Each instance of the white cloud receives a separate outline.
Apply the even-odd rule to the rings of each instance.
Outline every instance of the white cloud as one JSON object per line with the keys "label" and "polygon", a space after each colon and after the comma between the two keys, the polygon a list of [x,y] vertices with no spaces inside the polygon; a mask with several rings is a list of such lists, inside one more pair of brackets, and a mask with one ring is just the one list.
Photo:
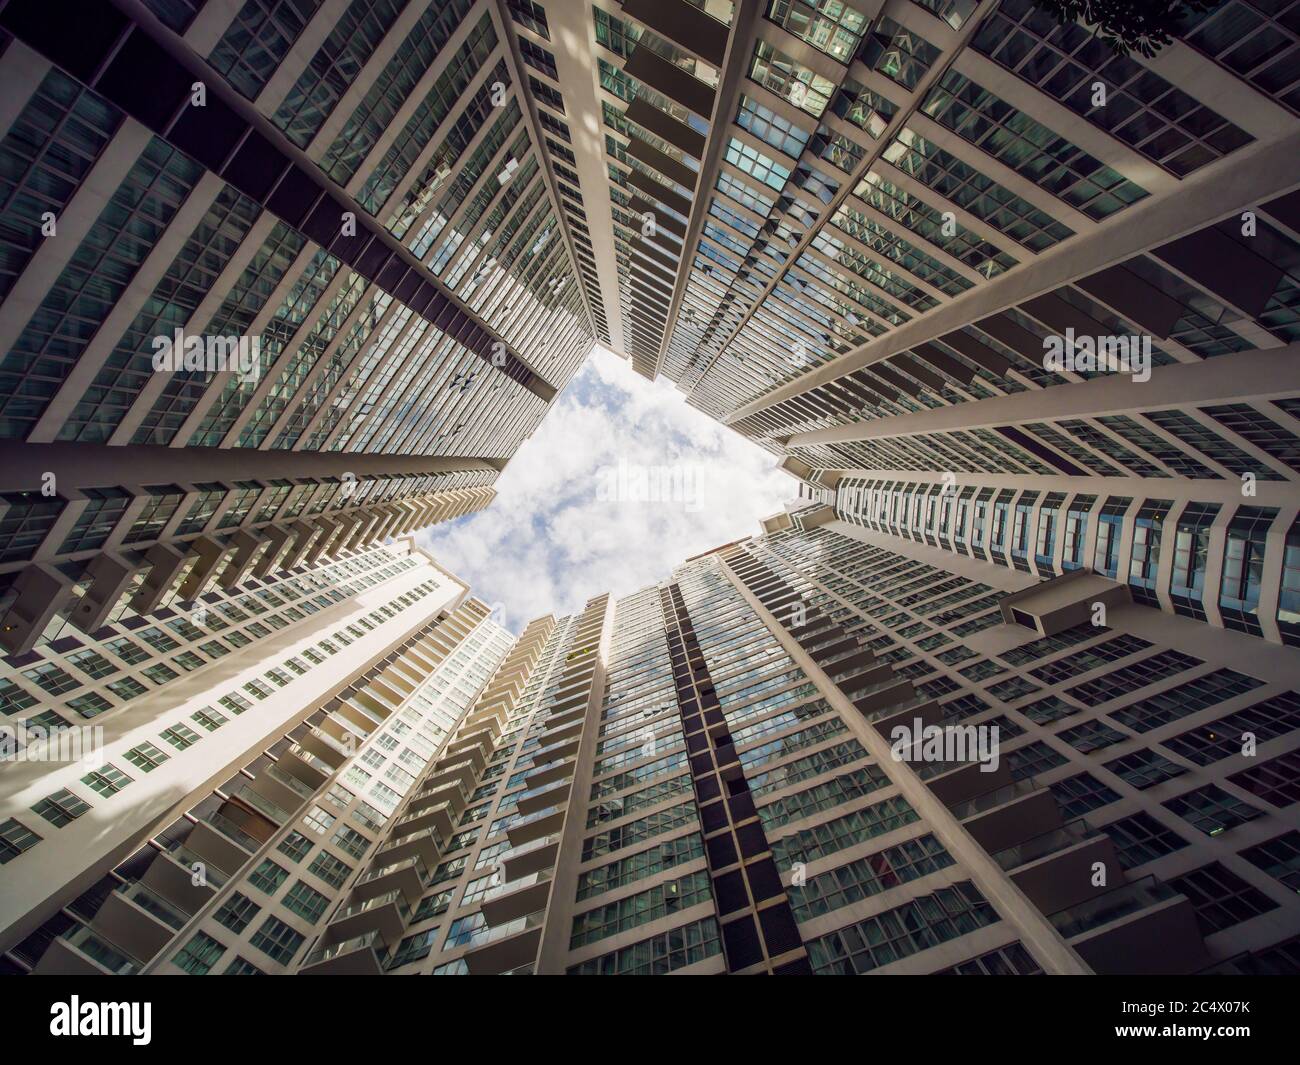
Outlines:
{"label": "white cloud", "polygon": [[580,611],[588,598],[607,591],[616,597],[658,582],[685,558],[758,532],[758,519],[775,512],[797,495],[797,481],[776,468],[776,458],[688,405],[670,381],[646,382],[623,360],[598,346],[547,414],[537,432],[516,453],[497,482],[498,497],[487,510],[421,532],[416,539],[485,602],[500,605],[503,622],[517,632],[528,620],[551,612],[558,616]]}

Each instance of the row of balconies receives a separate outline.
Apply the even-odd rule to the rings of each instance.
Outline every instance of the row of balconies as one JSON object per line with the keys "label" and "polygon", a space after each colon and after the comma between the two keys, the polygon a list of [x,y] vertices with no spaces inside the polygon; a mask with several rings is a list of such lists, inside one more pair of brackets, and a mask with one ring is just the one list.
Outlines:
{"label": "row of balconies", "polygon": [[103,551],[88,562],[86,574],[91,581],[73,581],[52,562],[33,562],[13,582],[15,597],[0,626],[0,646],[13,655],[30,651],[53,619],[63,613],[78,630],[91,634],[107,623],[124,604],[139,614],[150,614],[176,600],[191,602],[216,585],[228,589],[251,577],[261,578],[274,570],[312,564],[324,554],[337,555],[441,520],[464,506],[463,489],[425,497],[360,507],[351,511],[297,518],[289,523],[203,534],[190,541],[158,541],[145,552],[141,563],[116,550]]}
{"label": "row of balconies", "polygon": [[333,914],[315,949],[306,956],[299,971],[306,974],[356,974],[381,972],[391,952],[390,944],[397,944],[428,882],[430,872],[440,859],[443,842],[452,834],[486,765],[503,722],[490,718],[463,729],[450,741],[393,822],[390,837],[373,855],[371,867],[353,883],[347,904]]}
{"label": "row of balconies", "polygon": [[[300,971],[315,973],[380,972],[391,952],[388,945],[399,941],[445,841],[453,832],[496,747],[510,707],[524,686],[527,670],[511,667],[511,679],[504,691],[491,685],[394,820],[391,838],[374,856],[374,866],[354,883],[348,904],[334,914],[318,946],[307,957]],[[575,681],[563,681],[564,696],[556,700],[543,735],[548,743],[534,753],[535,767],[528,777],[529,787],[517,800],[518,818],[506,832],[513,848],[502,856],[504,881],[490,889],[481,902],[486,925],[465,957],[471,972],[520,971],[531,967],[539,940],[571,784],[595,660],[574,662]],[[541,641],[526,654],[534,661],[542,645]]]}
{"label": "row of balconies", "polygon": [[333,914],[315,949],[307,954],[299,970],[303,974],[355,975],[381,972],[391,953],[390,944],[397,944],[428,882],[431,870],[439,861],[443,842],[450,836],[469,801],[469,794],[486,765],[501,723],[491,720],[455,735],[394,820],[389,838],[373,855],[371,867],[352,884],[348,903]]}
{"label": "row of balconies", "polygon": [[[1100,868],[1122,879],[1122,869],[1110,838],[1080,820],[1064,823],[1055,795],[1047,788],[1013,778],[1009,760],[1001,759],[993,771],[974,761],[920,776],[974,839],[1047,918],[1071,947],[1098,973],[1151,972],[1152,958],[1159,958],[1159,972],[1190,973],[1204,967],[1209,959],[1189,900],[1153,878],[1116,884],[1094,873]],[[873,727],[888,737],[897,723],[940,724],[943,712],[936,702],[917,695],[910,681],[894,672],[892,666],[877,663],[869,649],[819,612],[790,632]],[[774,614],[794,595],[784,582],[757,578],[751,588]]]}
{"label": "row of balconies", "polygon": [[37,973],[136,973],[169,944],[188,923],[327,781],[334,770],[301,746],[326,720],[326,711],[320,710],[219,786],[120,865],[102,883],[113,884],[111,891],[84,894],[66,908],[77,920],[51,942],[32,967]]}
{"label": "row of balconies", "polygon": [[511,848],[500,856],[502,882],[493,886],[481,899],[480,908],[486,923],[463,958],[471,974],[521,973],[533,971],[553,880],[553,871],[571,796],[573,777],[596,666],[594,650],[604,618],[604,600],[600,600],[586,612],[574,641],[582,650],[570,656],[570,663],[551,700],[541,736],[542,746],[532,753],[533,767],[525,777],[528,788],[516,797],[517,818],[505,829]]}
{"label": "row of balconies", "polygon": [[123,974],[139,972],[148,961],[169,945],[190,920],[258,850],[275,827],[245,805],[248,796],[224,797],[217,794],[177,822],[122,867],[130,870],[130,880],[109,874],[117,885],[88,911],[80,905],[85,895],[72,906],[81,919],[50,944],[33,970],[39,974]]}
{"label": "row of balconies", "polygon": [[[1013,780],[1007,759],[1001,759],[995,772],[985,773],[978,764],[963,765],[929,781],[928,785],[1024,894],[1047,917],[1070,946],[1099,974],[1151,972],[1182,974],[1198,971],[1209,961],[1191,902],[1152,876],[1136,882],[1124,881],[1121,865],[1110,838],[1078,819],[1065,824],[1054,793],[1027,780]],[[1099,868],[1107,872],[1104,879],[1095,874]]]}

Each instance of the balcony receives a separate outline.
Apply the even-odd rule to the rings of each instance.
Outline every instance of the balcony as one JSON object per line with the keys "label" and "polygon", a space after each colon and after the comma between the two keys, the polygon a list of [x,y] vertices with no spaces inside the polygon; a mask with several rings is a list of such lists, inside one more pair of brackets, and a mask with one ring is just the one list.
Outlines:
{"label": "balcony", "polygon": [[1150,876],[1139,881],[1123,884],[1081,903],[1049,915],[1049,919],[1069,945],[1100,975],[1130,974],[1165,975],[1195,973],[1210,962],[1190,901],[1172,888]]}
{"label": "balcony", "polygon": [[836,674],[830,678],[841,690],[850,701],[855,701],[898,682],[900,678],[891,665],[878,663],[873,666],[865,669],[858,667],[849,670],[844,674]]}
{"label": "balcony", "polygon": [[1041,833],[993,854],[994,859],[1038,908],[1046,914],[1077,905],[1108,890],[1092,886],[1092,873],[1095,863],[1102,862],[1107,869],[1121,868],[1112,843],[1108,836],[1089,827],[1081,818],[1064,826]]}
{"label": "balcony", "polygon": [[405,811],[412,812],[418,807],[427,807],[434,803],[447,802],[456,814],[463,812],[469,804],[469,794],[464,785],[457,781],[451,781],[436,785],[423,787],[413,795]]}
{"label": "balcony", "polygon": [[381,676],[370,679],[366,685],[356,690],[350,698],[355,700],[356,707],[364,712],[367,716],[381,725],[397,709],[404,703],[405,696],[395,690]]}
{"label": "balcony", "polygon": [[566,680],[564,689],[555,693],[550,702],[549,706],[552,714],[568,714],[575,709],[584,710],[589,699],[591,686],[591,676],[590,672],[578,681],[570,681]]}
{"label": "balcony", "polygon": [[841,633],[829,639],[823,645],[804,648],[823,671],[831,672],[830,667],[857,655],[863,649],[856,637],[850,636]]}
{"label": "balcony", "polygon": [[360,936],[317,949],[308,954],[298,971],[300,975],[381,975],[388,952],[386,941],[378,931],[373,931]]}
{"label": "balcony", "polygon": [[901,724],[911,728],[917,718],[921,718],[922,726],[941,724],[943,712],[936,701],[917,694],[908,682],[907,697],[894,705],[882,707],[873,711],[867,718],[876,730],[886,737],[890,737],[894,728]]}
{"label": "balcony", "polygon": [[553,709],[545,721],[548,727],[560,727],[582,721],[585,717],[587,706],[585,696],[582,700],[567,708],[559,710]]}
{"label": "balcony", "polygon": [[188,918],[174,903],[158,894],[141,882],[121,883],[105,898],[94,916],[95,933],[104,935],[126,956],[144,959],[151,958],[166,947],[173,937],[185,924]]}
{"label": "balcony", "polygon": [[522,916],[545,908],[549,895],[553,872],[548,868],[505,883],[491,889],[481,897],[481,910],[489,926],[495,927],[517,919]]}
{"label": "balcony", "polygon": [[583,728],[583,723],[581,719],[552,727],[549,720],[541,735],[541,741],[544,749],[557,743],[580,740]]}
{"label": "balcony", "polygon": [[185,848],[199,861],[221,870],[236,870],[246,862],[259,845],[227,819],[215,811],[194,825],[185,840]]}
{"label": "balcony", "polygon": [[374,703],[363,702],[359,697],[361,693],[354,693],[342,701],[335,711],[339,718],[346,721],[362,736],[367,737],[383,724],[383,719],[373,707]]}
{"label": "balcony", "polygon": [[[135,907],[148,913],[154,919],[174,931],[180,931],[190,916],[185,914],[171,902],[141,883],[121,883],[115,892]],[[102,906],[96,920],[102,920],[104,916],[104,909]],[[106,899],[105,906],[109,903]]]}
{"label": "balcony", "polygon": [[567,809],[565,805],[552,805],[520,819],[508,827],[507,836],[512,848],[545,836],[557,833],[562,827]]}
{"label": "balcony", "polygon": [[459,782],[467,788],[472,788],[485,764],[485,759],[466,759],[447,764],[439,764],[426,780],[426,788],[431,789],[446,783]]}
{"label": "balcony", "polygon": [[[788,626],[789,633],[805,651],[809,652],[824,644],[830,638],[841,638],[844,634],[844,626],[821,612],[819,608],[814,607],[809,613],[809,617],[802,626]],[[792,598],[787,596],[787,602]],[[797,594],[793,598],[798,599]]]}
{"label": "balcony", "polygon": [[201,871],[203,875],[203,887],[213,889],[223,887],[230,877],[228,872],[212,864],[211,859],[182,844],[175,844],[168,847],[163,853],[182,870],[186,880],[192,883],[195,876]]}
{"label": "balcony", "polygon": [[553,867],[558,853],[560,837],[559,832],[513,848],[500,855],[504,874],[511,882],[539,870]]}
{"label": "balcony", "polygon": [[273,801],[254,789],[250,784],[246,784],[238,791],[230,794],[230,798],[249,807],[253,811],[259,813],[277,826],[281,826],[292,817],[291,812],[283,808]]}
{"label": "balcony", "polygon": [[524,781],[532,789],[554,781],[572,778],[576,765],[576,759],[572,757],[554,759],[541,764],[537,764],[525,774]]}
{"label": "balcony", "polygon": [[285,801],[292,805],[295,799],[298,805],[313,797],[317,789],[310,786],[289,772],[274,763],[265,767],[259,776],[259,781],[263,783],[271,782],[289,794],[284,797]]}
{"label": "balcony", "polygon": [[[997,789],[1005,801],[1001,802],[990,798],[991,805],[963,821],[965,827],[985,849],[992,853],[1012,846],[1030,837],[1061,827],[1060,809],[1052,792],[1045,788],[1035,788],[1031,785],[1028,791],[1016,786],[1013,793],[1007,789]],[[1023,780],[1016,785],[1030,783]]]}
{"label": "balcony", "polygon": [[428,875],[425,865],[418,855],[407,859],[370,870],[358,879],[353,888],[353,898],[357,901],[363,901],[397,890],[401,891],[411,904],[417,902],[422,894]]}
{"label": "balcony", "polygon": [[453,830],[456,822],[456,814],[449,803],[443,802],[436,805],[420,809],[401,818],[394,825],[404,834],[426,829],[432,830],[440,839],[448,837]]}
{"label": "balcony", "polygon": [[485,931],[474,938],[474,947],[464,956],[470,975],[496,974],[534,963],[540,942],[545,912],[538,911]]}
{"label": "balcony", "polygon": [[852,698],[853,704],[865,720],[876,725],[880,729],[880,722],[895,715],[917,701],[915,689],[911,681],[904,677],[896,675],[893,683],[884,683],[868,692]]}
{"label": "balcony", "polygon": [[938,774],[925,775],[926,785],[952,811],[959,805],[976,798],[983,799],[998,789],[1015,785],[1008,760],[1000,759],[997,769],[985,773],[985,766],[978,763],[969,763],[950,768]]}
{"label": "balcony", "polygon": [[580,732],[558,742],[552,743],[533,752],[534,762],[551,761],[576,755],[580,742],[581,736]]}
{"label": "balcony", "polygon": [[472,732],[466,733],[449,744],[446,750],[447,756],[458,756],[464,753],[478,752],[489,757],[494,748],[495,740],[499,730],[490,728],[481,728]]}
{"label": "balcony", "polygon": [[518,795],[516,802],[518,812],[522,815],[530,815],[553,805],[567,802],[572,786],[571,779],[561,779],[534,787]]}
{"label": "balcony", "polygon": [[[139,879],[140,883],[164,899],[177,910],[188,917],[203,907],[212,897],[213,891],[210,879],[198,885],[193,882],[194,876],[189,865],[178,861],[173,854],[157,849],[153,860],[147,865]],[[224,880],[225,874],[217,870],[216,875]]]}
{"label": "balcony", "polygon": [[335,770],[329,763],[298,743],[292,743],[280,757],[278,761],[284,765],[286,774],[302,780],[313,791],[323,785]]}
{"label": "balcony", "polygon": [[346,907],[336,912],[328,926],[329,935],[335,939],[355,938],[373,931],[381,933],[386,940],[397,941],[409,921],[412,911],[402,892],[396,890]]}
{"label": "balcony", "polygon": [[413,856],[419,856],[427,866],[433,866],[438,861],[440,835],[435,829],[426,828],[406,833],[393,839],[392,842],[378,851],[375,858],[391,863]]}
{"label": "balcony", "polygon": [[107,939],[96,930],[84,925],[74,925],[52,942],[33,970],[36,975],[131,975],[139,972],[141,962]]}
{"label": "balcony", "polygon": [[318,729],[310,729],[302,735],[299,746],[315,756],[328,767],[327,776],[339,769],[351,754],[340,740]]}
{"label": "balcony", "polygon": [[465,719],[466,726],[488,725],[500,729],[504,727],[506,716],[505,699],[502,695],[490,696],[485,695],[481,704],[470,714]]}
{"label": "balcony", "polygon": [[826,670],[831,681],[846,690],[855,682],[864,682],[884,679],[893,673],[893,667],[888,663],[878,662],[873,651],[863,645],[858,652],[838,665],[834,671]]}

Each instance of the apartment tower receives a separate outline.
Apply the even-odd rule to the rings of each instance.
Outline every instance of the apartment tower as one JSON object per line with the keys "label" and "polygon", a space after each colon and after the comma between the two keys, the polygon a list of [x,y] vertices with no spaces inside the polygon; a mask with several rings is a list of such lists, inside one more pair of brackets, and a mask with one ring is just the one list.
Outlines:
{"label": "apartment tower", "polygon": [[[1277,643],[1297,640],[1300,440],[1297,309],[1300,305],[1300,48],[1288,10],[1236,0],[1187,16],[1173,40],[1150,57],[1118,55],[1088,27],[1060,26],[1026,0],[631,0],[527,5],[533,20],[517,27],[533,105],[548,126],[566,119],[573,147],[549,142],[558,187],[600,337],[648,377],[668,376],[691,404],[769,450],[818,497],[870,522],[864,499],[910,498],[937,522],[940,505],[990,514],[993,560],[1045,577],[1094,562],[1090,536],[1070,536],[1068,524],[1101,531],[1097,568],[1145,604]],[[1049,561],[1064,535],[1072,547],[1058,566]]]}
{"label": "apartment tower", "polygon": [[[307,866],[316,879],[287,886],[305,914],[328,900],[324,890],[366,851],[431,758],[440,750],[515,640],[464,587],[406,539],[338,562],[302,568],[185,613],[165,609],[122,625],[94,642],[62,641],[59,652],[14,678],[62,693],[78,715],[94,718],[84,751],[66,748],[76,731],[48,709],[5,731],[9,747],[2,802],[4,883],[0,937],[7,972],[137,973],[181,930],[198,921],[253,857],[292,836],[294,848],[318,836],[332,843],[338,855],[318,854]],[[266,920],[263,944],[294,942],[290,929]]]}
{"label": "apartment tower", "polygon": [[485,506],[498,473],[584,359],[594,335],[558,225],[555,193],[539,157],[543,136],[527,114],[508,15],[489,0],[229,4],[224,2],[17,3],[0,3],[0,151],[9,177],[0,193],[6,224],[0,286],[0,583],[0,646],[23,655],[66,626],[89,635],[125,605],[145,611],[183,580],[187,599],[216,573],[225,584],[366,545]]}
{"label": "apartment tower", "polygon": [[[828,506],[811,506],[769,520],[766,533],[686,562],[666,581],[615,601],[603,596],[552,626],[520,697],[486,732],[462,725],[468,736],[411,791],[402,821],[442,832],[423,882],[386,865],[338,911],[342,925],[297,971],[461,974],[834,973],[1294,973],[1300,965],[1300,908],[1296,902],[1295,762],[1300,733],[1296,651],[1131,602],[1095,573],[1042,583],[1008,568],[844,521]],[[391,886],[399,895],[367,919],[366,901]]]}
{"label": "apartment tower", "polygon": [[[916,538],[848,522],[825,504],[806,504],[766,520],[764,533],[684,562],[669,579],[616,600],[600,595],[576,616],[535,620],[513,644],[473,600],[426,627],[234,775],[196,801],[9,952],[10,963],[48,971],[520,974],[771,973],[1281,973],[1300,969],[1295,763],[1300,737],[1297,650],[1135,603],[1118,584],[1086,569],[1047,581]],[[415,756],[404,738],[456,668],[474,670]],[[42,841],[16,858],[32,870],[54,848]],[[219,863],[204,883],[188,887],[194,861]],[[21,816],[39,829],[49,803]]]}
{"label": "apartment tower", "polygon": [[[105,725],[113,768],[154,766],[113,801],[142,800],[88,861],[69,847],[48,893],[40,870],[62,834],[91,832],[89,783],[17,767],[23,786],[4,809],[4,876],[19,878],[6,963],[16,971],[575,973],[1293,972],[1299,969],[1300,757],[1300,57],[1295,1],[1230,0],[1187,17],[1155,55],[1119,54],[1087,26],[1059,25],[1026,0],[116,0],[0,1],[0,152],[4,157],[0,360],[0,706],[10,723]],[[657,585],[534,623],[511,645],[458,583],[392,536],[476,509],[596,340],[769,452],[800,484],[800,501],[754,537],[689,560]],[[346,631],[301,617],[215,657],[282,674],[281,650],[305,668],[279,714],[240,717],[218,758],[203,736],[178,796],[168,781],[184,741],[152,692],[189,700],[229,675],[204,645],[282,586],[314,599],[313,576],[380,574],[408,558],[411,567],[332,603],[384,632],[320,673],[277,640]],[[441,712],[409,759],[392,728],[453,661],[486,687]],[[438,587],[381,622],[368,613],[407,580]],[[155,368],[156,341],[192,336],[194,363]]]}

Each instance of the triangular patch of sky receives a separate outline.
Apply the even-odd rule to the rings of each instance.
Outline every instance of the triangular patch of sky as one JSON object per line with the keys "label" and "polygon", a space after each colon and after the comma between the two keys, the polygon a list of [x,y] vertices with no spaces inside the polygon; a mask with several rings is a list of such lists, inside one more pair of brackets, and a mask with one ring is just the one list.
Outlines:
{"label": "triangular patch of sky", "polygon": [[496,483],[497,499],[485,510],[421,532],[416,539],[446,568],[469,584],[474,595],[492,605],[496,619],[517,633],[531,619],[550,613],[558,617],[580,611],[589,598],[607,591],[616,598],[664,579],[686,558],[759,532],[759,519],[779,511],[798,495],[798,481],[776,468],[777,458],[687,404],[684,397],[666,378],[652,383],[637,375],[626,361],[598,346],[546,415],[536,433],[519,448]]}

